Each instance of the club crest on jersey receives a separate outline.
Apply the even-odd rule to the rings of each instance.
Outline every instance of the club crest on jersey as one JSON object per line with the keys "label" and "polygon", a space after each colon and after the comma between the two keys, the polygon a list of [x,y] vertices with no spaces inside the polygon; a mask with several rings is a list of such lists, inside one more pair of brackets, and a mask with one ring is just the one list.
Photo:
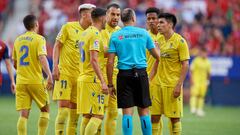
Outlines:
{"label": "club crest on jersey", "polygon": [[99,46],[99,42],[100,41],[96,40],[94,42],[94,48],[98,48]]}
{"label": "club crest on jersey", "polygon": [[75,32],[78,33],[78,31],[79,30],[75,29]]}
{"label": "club crest on jersey", "polygon": [[123,36],[121,35],[117,38],[119,38],[119,40],[123,40]]}
{"label": "club crest on jersey", "polygon": [[179,40],[183,43],[184,43],[184,39]]}

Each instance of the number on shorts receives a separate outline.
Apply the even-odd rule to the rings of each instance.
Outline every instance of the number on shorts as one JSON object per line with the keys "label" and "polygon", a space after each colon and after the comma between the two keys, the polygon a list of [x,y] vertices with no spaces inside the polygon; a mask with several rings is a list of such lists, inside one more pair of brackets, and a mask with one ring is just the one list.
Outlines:
{"label": "number on shorts", "polygon": [[98,98],[98,103],[104,104],[104,95],[99,95],[97,96]]}
{"label": "number on shorts", "polygon": [[61,80],[61,88],[62,88],[66,89],[67,85],[67,80]]}
{"label": "number on shorts", "polygon": [[23,66],[28,66],[29,64],[30,63],[25,61],[25,60],[28,56],[29,54],[29,50],[28,46],[24,45],[20,48],[20,52],[22,53],[23,51],[23,54],[20,58],[20,65]]}

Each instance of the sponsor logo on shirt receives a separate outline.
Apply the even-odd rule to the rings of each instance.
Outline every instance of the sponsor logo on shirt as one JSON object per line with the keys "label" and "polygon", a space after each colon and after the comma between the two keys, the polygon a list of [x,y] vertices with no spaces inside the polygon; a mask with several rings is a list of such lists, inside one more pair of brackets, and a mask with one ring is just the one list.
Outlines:
{"label": "sponsor logo on shirt", "polygon": [[123,40],[123,36],[121,35],[117,38],[119,38],[119,40]]}

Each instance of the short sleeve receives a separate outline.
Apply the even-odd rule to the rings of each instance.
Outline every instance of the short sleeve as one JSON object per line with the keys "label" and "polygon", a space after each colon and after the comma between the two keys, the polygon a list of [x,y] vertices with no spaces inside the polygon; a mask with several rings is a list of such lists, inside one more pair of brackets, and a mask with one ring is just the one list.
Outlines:
{"label": "short sleeve", "polygon": [[116,46],[114,42],[114,38],[115,37],[111,36],[109,44],[109,47],[108,52],[111,53],[116,53]]}
{"label": "short sleeve", "polygon": [[63,45],[64,44],[68,36],[67,27],[66,25],[63,25],[61,29],[56,38],[56,40],[60,41]]}
{"label": "short sleeve", "polygon": [[41,37],[39,40],[38,49],[37,53],[38,51],[38,56],[43,55],[47,55],[46,45],[46,41],[44,37]]}
{"label": "short sleeve", "polygon": [[147,42],[147,46],[145,47],[149,50],[153,49],[154,47],[155,49],[155,45],[150,35],[148,35],[150,34],[146,32]]}
{"label": "short sleeve", "polygon": [[9,51],[7,50],[9,50],[7,46],[6,47],[4,51],[3,58],[4,59],[8,59],[9,57]]}
{"label": "short sleeve", "polygon": [[178,41],[179,43],[179,48],[178,46],[179,51],[180,61],[182,61],[190,59],[189,51],[188,46],[184,38],[182,38]]}
{"label": "short sleeve", "polygon": [[89,42],[89,46],[90,44],[89,49],[91,51],[95,50],[96,51],[100,51],[100,42],[101,40],[99,35],[94,35],[90,38]]}

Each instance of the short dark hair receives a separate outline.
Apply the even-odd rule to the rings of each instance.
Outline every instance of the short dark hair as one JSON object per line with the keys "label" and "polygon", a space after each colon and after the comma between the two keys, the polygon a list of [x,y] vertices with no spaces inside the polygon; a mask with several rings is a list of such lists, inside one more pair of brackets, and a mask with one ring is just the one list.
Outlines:
{"label": "short dark hair", "polygon": [[119,4],[115,3],[110,3],[112,4],[107,5],[107,9],[108,11],[111,7],[118,8],[116,9],[120,8]]}
{"label": "short dark hair", "polygon": [[160,15],[160,10],[158,8],[154,7],[151,7],[147,9],[145,13],[146,16],[148,13],[156,13],[158,17],[159,13]]}
{"label": "short dark hair", "polygon": [[133,9],[129,8],[125,8],[121,13],[121,18],[122,22],[129,22],[135,15],[135,13]]}
{"label": "short dark hair", "polygon": [[35,24],[37,20],[37,17],[34,15],[28,15],[24,17],[23,22],[24,25],[27,30],[30,30],[35,27]]}
{"label": "short dark hair", "polygon": [[173,24],[173,29],[177,23],[177,19],[175,15],[170,13],[160,13],[158,17],[160,20],[160,18],[164,18],[168,21],[172,22]]}
{"label": "short dark hair", "polygon": [[102,8],[95,8],[91,13],[91,18],[94,20],[98,19],[99,17],[107,15],[106,14],[106,9]]}
{"label": "short dark hair", "polygon": [[203,52],[207,52],[207,48],[205,46],[201,46],[203,47],[200,47],[200,50]]}

